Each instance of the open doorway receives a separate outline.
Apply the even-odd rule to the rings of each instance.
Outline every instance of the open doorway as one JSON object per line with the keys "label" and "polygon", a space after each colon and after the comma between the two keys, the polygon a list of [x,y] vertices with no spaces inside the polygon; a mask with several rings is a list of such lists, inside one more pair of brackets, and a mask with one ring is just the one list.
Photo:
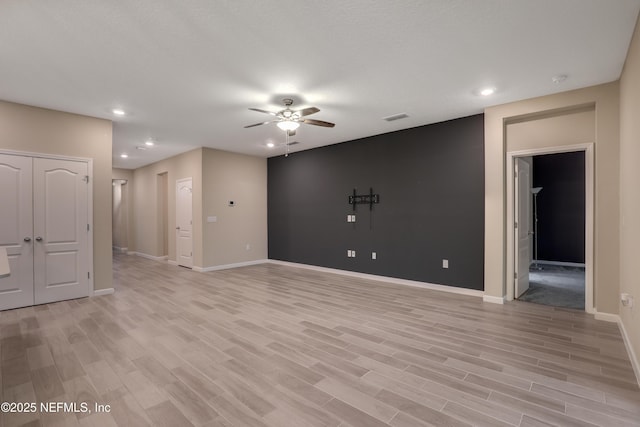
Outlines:
{"label": "open doorway", "polygon": [[128,229],[129,220],[128,215],[128,205],[129,201],[127,179],[112,179],[112,186],[112,246],[114,251],[125,253],[128,251],[129,242]]}
{"label": "open doorway", "polygon": [[158,217],[156,232],[158,237],[157,244],[157,251],[162,257],[167,257],[169,252],[168,247],[168,231],[169,227],[168,222],[168,172],[164,172],[157,175],[157,207]]}
{"label": "open doorway", "polygon": [[508,168],[512,170],[507,213],[513,226],[513,233],[508,241],[508,250],[511,254],[514,281],[508,292],[507,299],[515,299],[547,305],[593,311],[593,279],[592,262],[593,240],[593,156],[591,144],[577,146],[532,150],[508,153]]}
{"label": "open doorway", "polygon": [[530,186],[527,190],[530,208],[528,213],[533,222],[529,227],[532,239],[527,249],[531,260],[528,273],[528,289],[517,296],[519,300],[554,306],[584,310],[585,304],[585,151],[545,154],[529,157],[531,166]]}

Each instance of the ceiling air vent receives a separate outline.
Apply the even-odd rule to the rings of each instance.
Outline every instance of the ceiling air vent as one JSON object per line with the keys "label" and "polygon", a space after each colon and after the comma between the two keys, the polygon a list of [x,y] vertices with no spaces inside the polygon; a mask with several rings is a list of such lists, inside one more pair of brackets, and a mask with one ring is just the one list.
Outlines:
{"label": "ceiling air vent", "polygon": [[398,120],[410,117],[405,113],[400,113],[398,114],[397,114],[385,117],[382,119],[389,122]]}

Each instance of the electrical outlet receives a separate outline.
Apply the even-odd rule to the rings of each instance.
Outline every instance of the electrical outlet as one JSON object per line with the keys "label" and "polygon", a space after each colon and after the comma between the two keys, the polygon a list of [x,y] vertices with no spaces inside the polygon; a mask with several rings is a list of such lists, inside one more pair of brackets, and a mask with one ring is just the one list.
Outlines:
{"label": "electrical outlet", "polygon": [[621,295],[620,297],[622,305],[626,307],[631,308],[633,307],[633,296],[627,293],[621,293]]}
{"label": "electrical outlet", "polygon": [[355,258],[356,256],[356,251],[354,250],[352,250],[352,257]]}
{"label": "electrical outlet", "polygon": [[352,215],[351,216],[351,222],[354,222],[355,224],[356,220],[356,215],[354,214]]}
{"label": "electrical outlet", "polygon": [[442,268],[447,269],[449,268],[449,261],[447,259],[443,259],[442,262]]}
{"label": "electrical outlet", "polygon": [[347,257],[351,258],[352,256],[352,252],[351,250],[347,250]]}
{"label": "electrical outlet", "polygon": [[371,258],[372,260],[376,260],[377,259],[377,255],[376,252],[372,252],[371,254]]}

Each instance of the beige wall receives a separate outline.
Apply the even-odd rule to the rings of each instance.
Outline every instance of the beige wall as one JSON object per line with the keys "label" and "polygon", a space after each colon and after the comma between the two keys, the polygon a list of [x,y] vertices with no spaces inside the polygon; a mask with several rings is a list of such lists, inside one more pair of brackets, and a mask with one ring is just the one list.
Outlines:
{"label": "beige wall", "polygon": [[[505,153],[509,150],[516,150],[574,144],[578,142],[595,142],[595,173],[594,300],[596,311],[608,313],[618,313],[619,213],[619,84],[615,82],[607,84],[493,107],[485,109],[485,295],[495,297],[503,297],[506,292],[506,202]],[[594,109],[595,127],[589,124],[590,108]],[[567,133],[577,122],[581,128],[571,132]],[[586,141],[594,128],[595,134],[593,141]],[[517,140],[509,141],[509,133]],[[522,135],[534,130],[536,134]],[[566,114],[570,111],[579,112],[575,114]]]}
{"label": "beige wall", "polygon": [[[133,180],[133,170],[121,169],[114,168],[112,171],[112,180],[126,180],[127,184],[120,186],[122,200],[118,215],[116,215],[116,206],[114,202],[113,233],[113,247],[124,248],[133,251],[135,246],[133,227],[133,218],[134,218],[132,198]],[[117,191],[117,187],[114,187],[114,191]]]}
{"label": "beige wall", "polygon": [[[203,268],[264,259],[268,257],[267,240],[267,159],[210,149],[203,149],[203,177],[204,197],[203,201],[204,261]],[[207,223],[207,216],[217,216],[217,222]],[[236,203],[233,207],[228,206],[231,199]]]}
{"label": "beige wall", "polygon": [[640,239],[640,151],[640,26],[638,24],[631,44],[620,82],[620,199],[620,291],[630,294],[635,297],[635,305],[632,309],[620,306],[620,313],[622,321],[636,356],[636,363],[640,365],[640,305],[640,276],[638,272],[638,261],[640,257],[639,243]]}
{"label": "beige wall", "polygon": [[0,149],[74,157],[93,158],[93,166],[94,289],[106,289],[112,287],[112,209],[111,205],[112,195],[112,125],[110,121],[51,110],[0,101]]}
{"label": "beige wall", "polygon": [[526,120],[507,123],[506,128],[506,151],[518,151],[536,148],[545,148],[588,143],[595,142],[595,109],[593,105],[585,109],[566,111],[550,117],[537,117]]}
{"label": "beige wall", "polygon": [[162,217],[159,211],[158,188],[158,174],[167,173],[168,179],[167,197],[168,201],[168,218],[166,231],[168,239],[168,259],[176,261],[175,209],[176,187],[176,180],[191,177],[193,181],[193,257],[194,266],[202,266],[202,161],[203,149],[199,148],[194,150],[169,158],[135,170],[133,174],[133,186],[132,199],[134,206],[133,232],[136,252],[159,257],[164,255],[164,245],[162,235],[158,232]]}
{"label": "beige wall", "polygon": [[[168,259],[176,261],[175,232],[175,197],[176,179],[193,177],[193,217],[194,255],[193,264],[196,269],[267,259],[267,159],[206,148],[201,148],[147,166],[133,171],[133,233],[135,241],[135,251],[154,256],[162,256],[162,235],[157,231],[161,221],[158,206],[158,175],[164,173],[168,175]],[[217,222],[207,223],[207,216],[217,216]],[[227,205],[232,199],[235,203],[234,208]]]}

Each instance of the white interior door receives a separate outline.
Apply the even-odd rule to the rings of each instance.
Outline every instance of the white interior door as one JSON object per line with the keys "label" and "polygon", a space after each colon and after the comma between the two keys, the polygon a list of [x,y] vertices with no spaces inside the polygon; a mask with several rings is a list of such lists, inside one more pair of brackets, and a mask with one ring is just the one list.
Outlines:
{"label": "white interior door", "polygon": [[176,181],[176,239],[177,263],[182,266],[191,268],[193,265],[193,241],[192,234],[193,228],[192,224],[193,220],[192,215],[192,178],[185,178]]}
{"label": "white interior door", "polygon": [[34,301],[33,272],[33,261],[32,180],[32,158],[28,157],[0,154],[0,245],[6,249],[11,273],[8,277],[0,278],[0,310],[15,308],[33,305]]}
{"label": "white interior door", "polygon": [[34,207],[34,276],[35,304],[89,296],[88,226],[88,164],[83,162],[35,158],[34,163],[33,201]]}
{"label": "white interior door", "polygon": [[529,289],[529,270],[531,259],[531,240],[532,236],[531,227],[531,178],[530,163],[522,158],[516,158],[515,169],[516,174],[515,181],[515,217],[517,222],[517,226],[515,230],[515,271],[516,275],[515,282],[515,293],[516,299]]}

